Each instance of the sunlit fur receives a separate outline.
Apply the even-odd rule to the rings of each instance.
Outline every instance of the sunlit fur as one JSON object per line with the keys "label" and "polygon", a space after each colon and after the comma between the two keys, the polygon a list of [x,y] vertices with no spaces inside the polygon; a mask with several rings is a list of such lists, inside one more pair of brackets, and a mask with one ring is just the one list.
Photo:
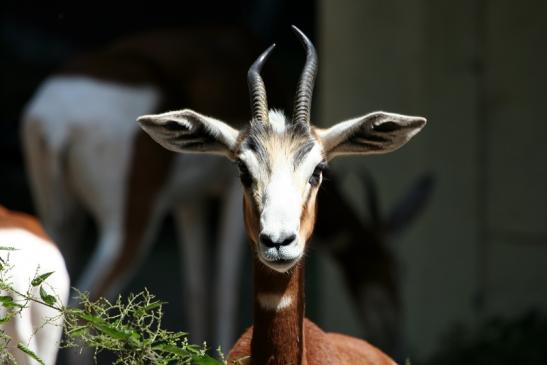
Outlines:
{"label": "sunlit fur", "polygon": [[[13,247],[14,251],[0,250],[0,260],[3,264],[8,263],[6,275],[11,287],[19,293],[25,293],[39,299],[42,288],[48,292],[55,295],[58,301],[55,305],[66,305],[68,300],[70,285],[70,281],[63,257],[57,247],[49,238],[41,225],[35,218],[23,213],[10,211],[0,205],[0,246]],[[5,349],[15,357],[16,364],[38,364],[15,346],[19,343],[24,344],[47,364],[54,364],[56,359],[63,330],[62,319],[57,310],[37,302],[27,302],[20,296],[0,289],[0,296],[10,295],[18,303],[25,304],[25,308],[11,319],[7,316],[8,308],[0,305],[0,318],[8,318],[8,322],[0,323],[0,332],[4,332],[11,340],[10,345]],[[51,276],[39,287],[30,286],[31,281],[37,274],[41,274],[51,272]]]}
{"label": "sunlit fur", "polygon": [[[318,184],[314,187],[309,181],[318,164],[324,162],[325,158],[321,144],[313,136],[309,128],[301,125],[290,124],[282,120],[283,116],[279,111],[271,111],[270,118],[276,120],[275,126],[268,124],[251,123],[248,130],[244,132],[236,156],[247,168],[253,180],[252,185],[245,190],[244,206],[247,231],[253,243],[259,260],[272,269],[283,272],[291,268],[303,256],[306,243],[311,235],[315,219],[315,203]],[[294,234],[296,238],[294,244],[278,247],[267,247],[260,242],[260,234],[266,234],[275,241]]]}

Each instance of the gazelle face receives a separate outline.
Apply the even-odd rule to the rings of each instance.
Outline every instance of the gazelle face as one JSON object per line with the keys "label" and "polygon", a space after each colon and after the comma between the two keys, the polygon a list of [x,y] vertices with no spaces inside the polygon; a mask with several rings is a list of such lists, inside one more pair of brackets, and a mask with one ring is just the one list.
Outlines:
{"label": "gazelle face", "polygon": [[246,129],[238,131],[223,122],[187,109],[155,115],[148,115],[137,118],[142,128],[155,140],[169,150],[186,153],[206,153],[223,155],[236,162],[245,191],[244,198],[245,220],[247,232],[253,243],[258,259],[273,270],[284,272],[294,266],[303,256],[306,242],[312,233],[315,217],[315,205],[317,190],[327,161],[338,156],[356,154],[375,154],[391,152],[402,146],[426,124],[425,118],[381,112],[372,113],[342,122],[323,130],[310,126],[310,112],[313,87],[317,66],[317,55],[309,39],[297,27],[293,28],[307,50],[306,62],[297,89],[293,114],[291,118],[287,118],[280,112],[268,109],[265,86],[260,75],[261,68],[274,47],[272,46],[259,56],[248,72],[248,81],[251,98],[252,120]]}
{"label": "gazelle face", "polygon": [[247,231],[253,243],[258,259],[272,269],[283,272],[289,269],[303,256],[306,243],[311,235],[315,219],[315,204],[317,191],[322,179],[322,171],[326,166],[326,157],[321,144],[314,138],[309,128],[288,124],[285,117],[281,112],[271,111],[269,115],[270,124],[253,124],[243,135],[235,160],[240,173],[240,178],[245,190],[244,201],[244,214]]}

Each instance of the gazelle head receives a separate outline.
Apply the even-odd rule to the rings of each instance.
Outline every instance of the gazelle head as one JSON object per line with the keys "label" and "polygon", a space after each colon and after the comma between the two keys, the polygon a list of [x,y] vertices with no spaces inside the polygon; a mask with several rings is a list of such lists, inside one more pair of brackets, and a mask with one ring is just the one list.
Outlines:
{"label": "gazelle head", "polygon": [[327,129],[319,129],[310,124],[311,101],[317,68],[317,54],[310,40],[297,28],[292,26],[307,51],[306,62],[297,87],[294,109],[290,118],[280,111],[268,109],[266,91],[260,72],[275,45],[268,48],[251,66],[248,72],[248,83],[251,101],[252,119],[246,128],[238,131],[223,122],[187,109],[155,115],[141,116],[138,121],[144,130],[156,141],[166,148],[175,152],[221,154],[236,162],[244,190],[244,213],[246,229],[258,258],[267,267],[280,272],[285,272],[294,266],[303,256],[306,244],[312,233],[315,220],[316,195],[322,180],[322,173],[331,159],[338,156],[356,154],[374,154],[390,152],[400,147],[423,128],[426,122],[424,118],[381,112],[376,112],[341,122]]}

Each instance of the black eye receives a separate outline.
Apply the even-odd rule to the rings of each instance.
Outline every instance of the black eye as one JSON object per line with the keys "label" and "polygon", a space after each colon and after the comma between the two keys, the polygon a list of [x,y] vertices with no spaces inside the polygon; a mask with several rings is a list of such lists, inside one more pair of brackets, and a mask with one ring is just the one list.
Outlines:
{"label": "black eye", "polygon": [[251,186],[253,181],[252,177],[246,165],[243,161],[239,160],[236,161],[237,167],[238,165],[240,179],[244,187],[247,188]]}
{"label": "black eye", "polygon": [[324,162],[320,162],[315,168],[309,180],[310,185],[314,186],[314,187],[319,185],[321,177],[322,171],[326,168],[326,164]]}

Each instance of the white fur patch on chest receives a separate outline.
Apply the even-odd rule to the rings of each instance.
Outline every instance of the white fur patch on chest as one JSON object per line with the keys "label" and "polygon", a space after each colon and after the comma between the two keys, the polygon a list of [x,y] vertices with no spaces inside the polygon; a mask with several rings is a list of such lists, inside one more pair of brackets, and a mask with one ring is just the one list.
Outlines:
{"label": "white fur patch on chest", "polygon": [[268,293],[259,293],[258,296],[258,301],[262,308],[267,310],[279,312],[291,306],[293,302],[292,296],[288,295],[284,295]]}

